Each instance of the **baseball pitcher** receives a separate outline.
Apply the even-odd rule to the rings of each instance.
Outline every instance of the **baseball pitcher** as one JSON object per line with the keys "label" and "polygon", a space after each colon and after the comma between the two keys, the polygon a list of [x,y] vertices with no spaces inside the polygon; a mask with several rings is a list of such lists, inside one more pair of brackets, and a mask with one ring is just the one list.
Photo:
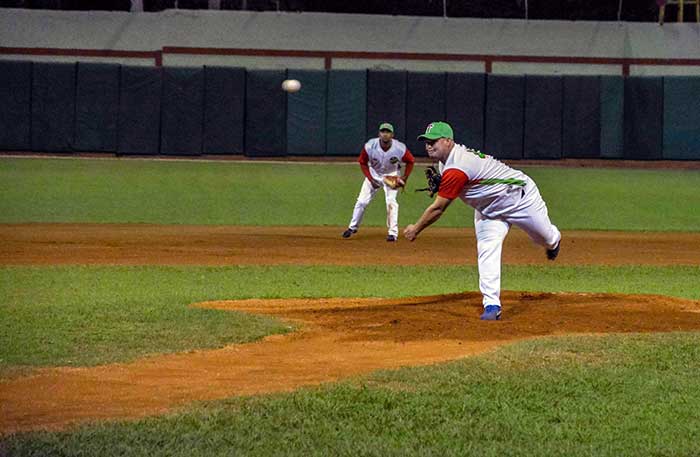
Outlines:
{"label": "baseball pitcher", "polygon": [[547,208],[534,181],[525,174],[502,163],[491,156],[455,143],[451,126],[444,122],[432,122],[418,139],[424,141],[427,153],[431,158],[439,161],[439,185],[436,198],[415,224],[407,225],[403,235],[412,242],[422,230],[438,220],[454,199],[458,198],[474,208],[475,231],[477,240],[479,277],[484,309],[481,320],[499,320],[501,316],[500,287],[501,279],[501,259],[502,245],[512,224],[524,230],[535,243],[544,247],[548,259],[553,260],[559,255],[561,233],[550,221]]}

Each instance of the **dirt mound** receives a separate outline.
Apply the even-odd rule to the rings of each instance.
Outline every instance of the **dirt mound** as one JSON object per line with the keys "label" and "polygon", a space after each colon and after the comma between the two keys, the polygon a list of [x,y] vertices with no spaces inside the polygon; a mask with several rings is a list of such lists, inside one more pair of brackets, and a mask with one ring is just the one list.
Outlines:
{"label": "dirt mound", "polygon": [[301,330],[287,335],[269,337],[257,343],[230,346],[217,350],[199,351],[147,358],[130,363],[86,368],[46,368],[21,378],[0,382],[0,433],[39,429],[61,429],[75,423],[102,419],[133,418],[162,413],[193,401],[292,390],[383,369],[430,364],[452,360],[487,351],[509,342],[540,336],[584,333],[657,332],[700,330],[700,302],[662,296],[507,292],[503,294],[504,316],[500,322],[480,322],[481,297],[476,293],[393,299],[252,300],[205,302],[195,306],[270,315],[298,323]]}

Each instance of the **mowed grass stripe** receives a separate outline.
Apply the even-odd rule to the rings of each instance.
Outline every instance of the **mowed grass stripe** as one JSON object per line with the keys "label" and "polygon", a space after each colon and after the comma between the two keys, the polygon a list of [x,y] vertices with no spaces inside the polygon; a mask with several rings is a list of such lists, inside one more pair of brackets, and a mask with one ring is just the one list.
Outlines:
{"label": "mowed grass stripe", "polygon": [[[0,158],[0,223],[51,222],[259,225],[347,225],[363,178],[358,165],[354,163],[287,163],[120,160]],[[548,205],[552,220],[562,229],[681,231],[700,231],[700,192],[700,170],[644,170],[543,167],[523,167],[524,171],[534,178]],[[405,192],[400,194],[400,225],[404,226],[416,220],[430,201],[424,193],[417,193],[413,190],[425,186],[421,165],[417,165]],[[461,203],[452,206],[437,224],[446,227],[472,226],[473,212]],[[370,226],[382,226],[386,223],[383,195],[378,195],[367,211],[364,223]]]}

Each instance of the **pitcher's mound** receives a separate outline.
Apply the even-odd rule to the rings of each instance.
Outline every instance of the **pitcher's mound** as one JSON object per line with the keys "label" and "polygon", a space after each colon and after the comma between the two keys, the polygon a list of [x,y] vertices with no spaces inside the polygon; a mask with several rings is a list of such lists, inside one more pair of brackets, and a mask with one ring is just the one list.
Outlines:
{"label": "pitcher's mound", "polygon": [[480,322],[481,296],[476,293],[393,299],[376,299],[250,300],[206,302],[196,306],[271,315],[297,323],[301,330],[286,335],[269,337],[259,342],[222,348],[146,358],[132,363],[86,368],[57,368],[40,370],[31,376],[0,382],[0,403],[4,406],[0,419],[0,434],[21,430],[65,427],[73,423],[97,419],[130,418],[162,413],[192,401],[291,390],[308,385],[315,385],[377,370],[444,362],[486,351],[510,341],[540,336],[584,333],[659,332],[700,330],[700,302],[660,296],[636,295],[505,292],[503,296],[503,319],[497,322]]}
{"label": "pitcher's mound", "polygon": [[393,299],[360,299],[356,298],[255,300],[221,301],[201,303],[196,306],[209,308],[235,310],[268,315],[299,321],[318,331],[343,334],[345,341],[372,341],[415,342],[435,340],[458,340],[466,342],[520,339],[533,336],[574,333],[656,332],[695,330],[700,328],[700,302],[667,296],[581,293],[506,292],[502,293],[503,315],[500,322],[481,322],[478,317],[482,311],[481,295],[475,292],[457,294]]}

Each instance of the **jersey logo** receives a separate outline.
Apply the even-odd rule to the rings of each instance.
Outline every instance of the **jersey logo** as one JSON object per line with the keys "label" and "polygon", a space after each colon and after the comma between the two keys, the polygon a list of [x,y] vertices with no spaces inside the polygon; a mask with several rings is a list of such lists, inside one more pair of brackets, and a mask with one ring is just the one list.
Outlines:
{"label": "jersey logo", "polygon": [[399,162],[399,159],[396,157],[391,157],[390,159],[390,163],[394,165],[398,162]]}

